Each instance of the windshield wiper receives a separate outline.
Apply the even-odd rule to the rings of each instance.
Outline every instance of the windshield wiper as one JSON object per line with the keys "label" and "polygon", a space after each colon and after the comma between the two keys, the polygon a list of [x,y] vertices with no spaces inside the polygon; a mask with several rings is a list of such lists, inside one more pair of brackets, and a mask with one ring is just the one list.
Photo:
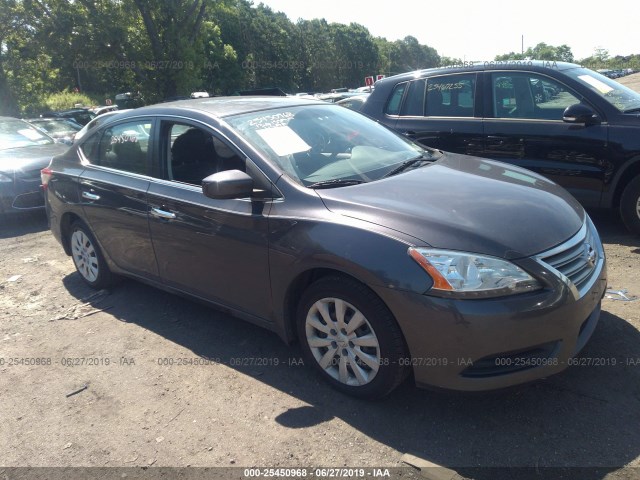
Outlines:
{"label": "windshield wiper", "polygon": [[338,187],[354,185],[360,184],[365,182],[363,180],[351,179],[333,179],[321,181],[308,185],[308,188],[312,188],[317,189]]}
{"label": "windshield wiper", "polygon": [[408,168],[421,162],[429,162],[432,160],[425,158],[423,154],[417,157],[406,161],[402,163],[398,166],[383,176],[382,178],[386,178],[397,174],[407,169]]}
{"label": "windshield wiper", "polygon": [[640,112],[640,107],[636,107],[634,108],[628,109],[623,111],[623,113],[629,113]]}

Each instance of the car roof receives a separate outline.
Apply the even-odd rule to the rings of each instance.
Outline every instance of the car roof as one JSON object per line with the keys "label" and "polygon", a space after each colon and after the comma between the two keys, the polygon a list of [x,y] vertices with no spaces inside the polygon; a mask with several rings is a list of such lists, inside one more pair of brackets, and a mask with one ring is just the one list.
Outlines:
{"label": "car roof", "polygon": [[390,82],[395,83],[402,80],[409,80],[447,73],[459,73],[481,71],[492,71],[513,70],[524,69],[532,71],[541,72],[552,70],[558,70],[560,71],[575,68],[582,68],[577,64],[548,60],[509,60],[499,61],[494,60],[486,61],[468,62],[462,65],[458,65],[444,66],[407,72],[384,78],[376,82],[376,85],[386,84]]}
{"label": "car roof", "polygon": [[346,97],[336,102],[334,102],[338,104],[345,103],[351,101],[365,101],[369,98],[370,94],[360,94],[352,96]]}
{"label": "car roof", "polygon": [[75,123],[72,118],[62,117],[36,117],[32,118],[22,119],[28,122],[50,122],[71,123]]}
{"label": "car roof", "polygon": [[220,118],[240,114],[289,107],[311,105],[329,105],[321,100],[313,100],[296,97],[252,96],[233,96],[231,97],[217,97],[174,101],[141,107],[124,114],[121,118],[132,116],[147,115],[177,114],[181,111],[199,111],[210,116]]}

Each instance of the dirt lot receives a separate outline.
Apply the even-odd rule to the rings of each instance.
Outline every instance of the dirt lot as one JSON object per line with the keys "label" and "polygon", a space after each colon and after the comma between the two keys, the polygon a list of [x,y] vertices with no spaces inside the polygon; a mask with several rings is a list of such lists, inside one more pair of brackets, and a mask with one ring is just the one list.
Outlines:
{"label": "dirt lot", "polygon": [[636,91],[640,92],[640,73],[636,73],[631,75],[630,75],[617,79],[617,81]]}
{"label": "dirt lot", "polygon": [[[553,478],[545,467],[591,467],[584,470],[563,470],[563,478],[599,479],[640,478],[640,303],[604,299],[602,320],[583,354],[584,364],[539,383],[495,393],[469,395],[423,391],[407,383],[383,401],[365,402],[345,397],[323,384],[307,366],[301,365],[299,349],[286,347],[276,335],[190,301],[129,280],[97,295],[82,283],[71,262],[49,232],[43,214],[7,221],[0,226],[0,426],[0,465],[6,467],[31,466],[78,466],[157,467],[161,466],[294,467],[401,467],[405,452],[456,470],[462,477],[493,480],[503,471],[472,467],[531,467],[535,478]],[[594,212],[593,217],[606,243],[611,288],[627,288],[629,295],[640,295],[640,238],[629,235],[610,214]],[[392,478],[414,478],[413,470],[391,471]],[[518,478],[525,471],[511,472],[509,478]]]}

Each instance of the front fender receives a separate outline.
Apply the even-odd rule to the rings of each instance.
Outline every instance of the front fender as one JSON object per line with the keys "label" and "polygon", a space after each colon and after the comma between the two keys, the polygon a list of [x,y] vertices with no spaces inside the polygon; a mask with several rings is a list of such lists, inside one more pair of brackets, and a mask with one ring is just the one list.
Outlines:
{"label": "front fender", "polygon": [[358,220],[343,218],[336,221],[307,220],[279,218],[270,218],[271,239],[269,253],[270,271],[275,320],[277,324],[284,321],[289,297],[298,280],[310,272],[321,270],[330,270],[348,275],[375,290],[381,287],[417,293],[423,293],[432,286],[432,279],[408,256],[407,249],[412,244],[409,240],[395,236],[382,227]]}

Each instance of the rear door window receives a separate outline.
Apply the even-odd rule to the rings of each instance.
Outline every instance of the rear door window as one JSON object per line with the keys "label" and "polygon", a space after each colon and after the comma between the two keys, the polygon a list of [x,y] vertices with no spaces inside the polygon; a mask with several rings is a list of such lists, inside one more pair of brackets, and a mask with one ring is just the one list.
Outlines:
{"label": "rear door window", "polygon": [[408,85],[408,82],[404,82],[399,84],[395,86],[389,98],[386,109],[385,108],[385,113],[389,115],[399,115],[403,96],[406,89]]}
{"label": "rear door window", "polygon": [[431,116],[454,117],[473,117],[475,104],[476,74],[459,74],[457,75],[452,75],[429,78],[427,81],[426,106],[426,115]]}
{"label": "rear door window", "polygon": [[81,147],[83,154],[92,164],[138,174],[147,175],[149,171],[148,153],[151,134],[152,123],[148,120],[141,120],[114,125],[106,129],[102,135],[93,135]]}

